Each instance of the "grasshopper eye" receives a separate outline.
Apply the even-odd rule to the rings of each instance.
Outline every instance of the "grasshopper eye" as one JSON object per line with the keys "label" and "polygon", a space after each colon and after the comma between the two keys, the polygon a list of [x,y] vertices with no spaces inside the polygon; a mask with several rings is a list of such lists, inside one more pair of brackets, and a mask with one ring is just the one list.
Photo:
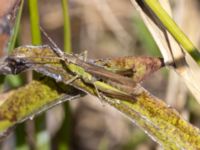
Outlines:
{"label": "grasshopper eye", "polygon": [[8,61],[8,66],[10,67],[11,71],[13,74],[17,74],[23,71],[28,68],[27,64],[26,64],[25,60],[24,60],[20,58],[15,58],[9,57],[7,58],[6,59],[7,63]]}

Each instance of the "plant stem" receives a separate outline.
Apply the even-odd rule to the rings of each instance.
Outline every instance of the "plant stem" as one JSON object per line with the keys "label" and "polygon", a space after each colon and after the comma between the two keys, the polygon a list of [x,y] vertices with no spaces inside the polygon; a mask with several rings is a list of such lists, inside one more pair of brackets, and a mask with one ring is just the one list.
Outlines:
{"label": "plant stem", "polygon": [[[58,150],[65,149],[67,150],[70,149],[70,144],[72,125],[72,116],[69,102],[66,102],[63,107],[64,107],[65,114],[65,118],[64,119],[61,127],[59,131],[57,132],[57,136],[56,135],[55,138],[58,137],[56,136],[60,137],[58,141]],[[64,23],[64,50],[66,53],[70,53],[72,52],[71,43],[71,35],[70,24],[70,20],[69,9],[68,0],[61,0],[62,4],[62,8]]]}
{"label": "plant stem", "polygon": [[12,35],[8,46],[8,50],[10,51],[14,49],[18,33],[19,33],[19,29],[21,18],[22,12],[23,10],[24,0],[21,0],[21,2],[18,12],[16,19],[15,26],[14,24],[13,34]]}
{"label": "plant stem", "polygon": [[32,43],[33,45],[37,45],[41,44],[41,36],[40,27],[39,20],[38,5],[38,1],[36,0],[29,0],[29,5],[30,17],[31,29]]}
{"label": "plant stem", "polygon": [[181,45],[192,57],[199,65],[200,63],[200,52],[198,50],[189,39],[177,25],[174,21],[162,7],[159,2],[158,0],[144,0],[144,1],[148,6],[155,14],[159,19],[165,27],[171,34]]}
{"label": "plant stem", "polygon": [[68,1],[66,0],[62,0],[63,17],[64,19],[64,51],[68,53],[72,52],[71,51],[71,36],[70,25],[70,21],[69,10]]}

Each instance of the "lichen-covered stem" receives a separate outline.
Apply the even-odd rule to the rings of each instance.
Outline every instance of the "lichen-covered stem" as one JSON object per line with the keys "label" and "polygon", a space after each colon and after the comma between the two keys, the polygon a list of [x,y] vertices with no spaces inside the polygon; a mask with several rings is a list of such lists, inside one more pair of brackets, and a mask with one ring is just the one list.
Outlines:
{"label": "lichen-covered stem", "polygon": [[69,87],[62,84],[58,85],[57,84],[54,80],[47,78],[44,79],[40,81],[35,80],[30,83],[24,87],[22,87],[12,92],[8,97],[3,97],[5,98],[3,103],[1,103],[0,108],[0,132],[2,132],[15,124],[20,122],[25,119],[25,120],[29,118],[33,119],[34,116],[43,110],[43,111],[52,105],[53,105],[57,102],[61,101],[59,98],[65,94],[69,94],[69,99],[71,99],[70,96],[76,98],[78,97],[75,95],[79,95],[80,91],[70,88]]}

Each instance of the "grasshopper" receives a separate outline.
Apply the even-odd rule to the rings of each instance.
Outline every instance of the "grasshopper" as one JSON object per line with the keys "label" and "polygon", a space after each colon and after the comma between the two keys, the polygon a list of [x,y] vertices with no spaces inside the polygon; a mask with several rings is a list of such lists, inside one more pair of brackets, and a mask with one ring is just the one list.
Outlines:
{"label": "grasshopper", "polygon": [[[109,93],[110,95],[111,96],[120,98],[125,97],[129,99],[134,100],[133,99],[135,95],[133,92],[133,90],[136,86],[137,85],[131,78],[120,75],[107,70],[100,66],[95,65],[94,63],[90,63],[86,61],[81,59],[77,56],[64,53],[46,33],[41,27],[41,30],[45,36],[52,45],[52,49],[55,53],[66,65],[71,64],[78,65],[77,70],[73,68],[72,70],[69,66],[68,68],[74,75],[75,73],[75,77],[71,79],[68,83],[72,82],[78,78],[82,79],[84,82],[92,85],[95,87],[97,95],[101,98],[100,93],[101,92]],[[102,86],[99,86],[100,82],[97,81],[101,81],[111,85],[109,89],[102,89]],[[112,88],[111,89],[112,86],[116,88],[117,89]]]}
{"label": "grasshopper", "polygon": [[[58,47],[50,37],[42,30],[45,36],[50,42],[53,46],[52,48],[59,58],[61,58],[66,64],[71,63],[76,65],[82,68],[82,72],[85,72],[81,74],[77,71],[73,69],[71,70],[75,75],[76,73],[75,80],[77,76],[78,77],[82,79],[86,83],[94,85],[96,89],[98,95],[100,95],[98,91],[102,91],[111,94],[110,96],[116,96],[119,98],[127,97],[133,100],[140,92],[140,86],[138,82],[142,81],[144,77],[159,69],[164,66],[165,66],[164,60],[162,58],[140,57],[137,58],[133,57],[126,57],[115,59],[110,59],[112,60],[107,59],[102,61],[104,64],[101,63],[101,61],[95,62],[89,62],[85,61],[74,55],[70,55],[65,53],[61,50]],[[98,86],[97,81],[102,81],[114,87],[119,90],[101,89],[101,86]],[[141,67],[145,67],[145,68],[141,74],[141,69],[137,71],[137,68],[143,68]],[[91,78],[87,78],[90,73],[92,76]],[[126,76],[127,71],[132,72],[127,75]],[[117,66],[118,70],[115,70]],[[96,64],[100,64],[99,66]],[[104,66],[108,66],[107,68]],[[112,67],[115,66],[115,68]]]}
{"label": "grasshopper", "polygon": [[[135,70],[130,70],[131,66],[133,66],[130,62],[132,58],[127,59],[127,58],[123,59],[122,64],[122,65],[117,64],[114,63],[118,62],[118,59],[100,61],[96,61],[90,62],[80,59],[79,56],[64,53],[62,50],[61,51],[49,36],[43,30],[43,33],[48,40],[49,40],[52,45],[51,47],[45,46],[40,46],[36,47],[32,46],[27,46],[18,48],[19,51],[15,50],[6,60],[8,63],[3,67],[4,71],[3,72],[15,73],[20,72],[28,68],[34,68],[36,64],[41,64],[40,69],[35,70],[53,78],[59,81],[63,81],[59,74],[55,74],[57,68],[52,65],[55,62],[61,64],[57,61],[60,60],[66,72],[72,74],[68,81],[65,80],[65,84],[69,84],[74,85],[73,82],[78,79],[82,80],[84,83],[94,87],[96,92],[96,95],[102,98],[101,95],[106,93],[114,98],[125,99],[133,101],[138,94],[140,94],[140,87],[138,83],[138,78],[137,72],[142,72]],[[154,68],[158,68],[162,66],[161,59],[155,59],[160,63]],[[129,60],[127,64],[131,64],[132,65],[123,65],[123,63],[127,61],[125,60]],[[136,64],[135,68],[139,67]],[[51,51],[51,54],[48,53]],[[39,51],[35,51],[38,49]],[[136,78],[134,78],[136,74]],[[25,51],[22,50],[25,49]]]}

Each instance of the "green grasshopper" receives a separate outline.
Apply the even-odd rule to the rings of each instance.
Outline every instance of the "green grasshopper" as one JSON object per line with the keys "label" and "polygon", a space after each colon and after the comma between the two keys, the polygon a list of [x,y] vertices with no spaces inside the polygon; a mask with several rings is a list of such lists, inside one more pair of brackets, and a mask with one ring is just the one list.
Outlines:
{"label": "green grasshopper", "polygon": [[[142,78],[138,79],[139,75],[144,76],[146,71],[146,74],[151,71],[160,68],[163,64],[162,59],[156,58],[151,60],[150,58],[146,58],[146,67],[147,65],[151,66],[150,71],[146,70],[141,74],[141,66],[140,65],[145,66],[141,60],[137,63],[139,59],[134,59],[131,57],[127,57],[115,59],[108,59],[103,61],[101,60],[90,62],[80,59],[78,56],[74,55],[67,54],[60,50],[54,42],[49,38],[45,32],[43,33],[48,39],[53,46],[54,47],[42,46],[35,47],[33,46],[29,46],[21,47],[15,50],[7,59],[8,65],[11,69],[7,72],[13,73],[17,73],[22,71],[28,68],[34,68],[36,64],[42,64],[36,71],[40,72],[48,76],[50,76],[59,81],[63,81],[60,75],[55,73],[56,71],[56,66],[53,66],[53,63],[62,63],[63,67],[64,67],[66,72],[72,74],[69,80],[64,82],[67,84],[72,84],[73,86],[73,81],[79,79],[83,81],[84,83],[95,87],[97,96],[102,97],[100,96],[105,93],[115,98],[123,98],[131,101],[135,100],[135,96],[139,93],[138,89],[140,87],[138,83]],[[138,66],[140,69],[137,70]],[[136,62],[132,61],[135,60]]]}
{"label": "green grasshopper", "polygon": [[[107,70],[100,66],[95,65],[94,63],[90,63],[85,61],[74,55],[67,54],[62,51],[46,33],[43,29],[41,29],[46,38],[47,38],[52,45],[52,49],[59,58],[66,64],[68,69],[73,73],[75,74],[75,77],[71,79],[68,83],[69,83],[78,78],[82,79],[84,82],[92,85],[95,87],[97,95],[101,98],[99,90],[100,91],[102,91],[118,97],[128,97],[129,99],[133,99],[135,94],[133,92],[133,88],[135,88],[136,84],[131,78],[120,75]],[[108,87],[106,88],[101,89],[103,88],[102,87]],[[104,84],[102,83],[106,83],[109,85]],[[112,88],[112,86],[114,87],[116,88]],[[72,64],[70,65],[67,64]],[[103,81],[101,82],[98,81]]]}
{"label": "green grasshopper", "polygon": [[[53,40],[47,35],[45,31],[41,28],[42,31],[45,36],[53,46],[53,51],[63,60],[81,67],[77,70],[73,69],[71,69],[72,72],[76,74],[75,79],[78,77],[82,79],[87,83],[92,84],[94,85],[99,96],[98,88],[99,89],[103,86],[98,86],[98,80],[102,81],[118,89],[117,91],[113,89],[110,87],[107,89],[103,90],[107,90],[114,95],[122,98],[123,97],[127,97],[127,93],[132,99],[140,92],[140,86],[137,84],[141,81],[148,75],[164,66],[164,61],[162,58],[140,57],[134,57],[130,56],[121,58],[111,59],[97,60],[93,62],[86,62],[86,60],[80,59],[76,56],[67,54],[60,50]],[[81,75],[79,69],[81,69]],[[90,76],[91,73],[92,77],[88,77]],[[113,90],[108,90],[111,89]]]}

